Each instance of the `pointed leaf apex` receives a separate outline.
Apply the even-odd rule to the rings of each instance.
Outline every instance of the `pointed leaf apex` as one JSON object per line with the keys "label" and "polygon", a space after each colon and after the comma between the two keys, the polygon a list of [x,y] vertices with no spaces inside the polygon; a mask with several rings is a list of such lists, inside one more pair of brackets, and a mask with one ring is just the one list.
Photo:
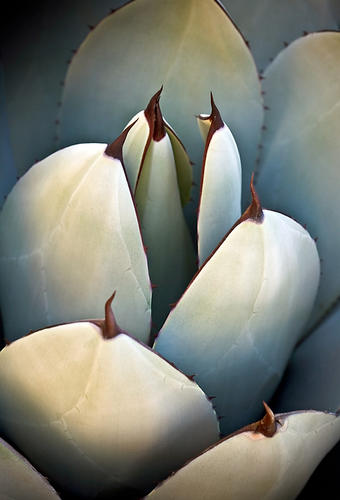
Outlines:
{"label": "pointed leaf apex", "polygon": [[163,84],[159,91],[155,93],[153,97],[150,100],[144,112],[146,118],[148,122],[150,129],[150,135],[154,141],[160,141],[166,134],[165,126],[162,114],[160,109],[159,102],[160,97],[163,89]]}
{"label": "pointed leaf apex", "polygon": [[138,119],[134,121],[134,122],[124,129],[117,139],[116,139],[110,144],[109,144],[105,150],[105,154],[115,159],[117,159],[123,163],[123,146],[126,138],[130,130],[135,124],[138,120]]}
{"label": "pointed leaf apex", "polygon": [[104,339],[111,339],[123,332],[118,325],[115,318],[111,305],[117,291],[114,291],[110,298],[106,301],[105,306],[105,319],[103,323],[102,332]]}
{"label": "pointed leaf apex", "polygon": [[263,218],[263,213],[261,204],[253,183],[254,176],[253,172],[251,179],[250,188],[252,196],[252,201],[251,203],[244,213],[243,213],[239,222],[242,222],[248,219],[251,219],[258,223],[262,222]]}
{"label": "pointed leaf apex", "polygon": [[273,412],[267,404],[263,400],[263,403],[266,413],[264,417],[258,422],[256,427],[254,430],[255,432],[259,432],[263,434],[264,436],[269,437],[273,437],[276,432],[276,422],[275,417]]}
{"label": "pointed leaf apex", "polygon": [[216,131],[224,126],[224,123],[222,119],[219,111],[215,103],[212,92],[210,92],[211,106],[211,113],[209,118],[211,121],[211,125],[210,129],[211,131],[211,135]]}

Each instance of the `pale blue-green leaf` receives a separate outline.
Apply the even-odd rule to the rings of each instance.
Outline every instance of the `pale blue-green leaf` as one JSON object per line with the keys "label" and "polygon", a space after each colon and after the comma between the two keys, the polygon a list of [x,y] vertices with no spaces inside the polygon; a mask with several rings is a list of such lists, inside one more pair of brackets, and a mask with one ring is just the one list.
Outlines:
{"label": "pale blue-green leaf", "polygon": [[340,418],[332,414],[310,411],[275,415],[277,421],[275,434],[271,437],[246,429],[241,429],[238,433],[222,440],[191,461],[152,491],[146,498],[152,500],[194,500],[198,499],[231,500],[239,499],[246,500],[262,499],[271,500],[294,500],[301,490],[318,464],[340,438]]}
{"label": "pale blue-green leaf", "polygon": [[63,0],[56,3],[48,2],[32,3],[28,17],[16,16],[16,22],[2,44],[2,56],[4,65],[10,140],[13,151],[16,169],[21,175],[34,163],[57,149],[56,138],[56,123],[62,91],[62,87],[69,61],[80,44],[89,32],[89,26],[94,26],[113,9],[123,4],[125,0],[102,0],[95,2],[80,0],[71,1]]}
{"label": "pale blue-green leaf", "polygon": [[187,285],[195,271],[195,258],[193,244],[183,214],[177,180],[175,161],[169,136],[167,134],[159,141],[151,140],[140,173],[135,193],[136,206],[140,221],[143,239],[146,246],[151,280],[156,286],[153,292],[152,308],[153,312],[153,321],[158,332],[169,312],[171,304],[177,301]]}
{"label": "pale blue-green leaf", "polygon": [[211,403],[197,385],[146,346],[125,334],[104,338],[102,329],[90,322],[78,322],[45,329],[15,342],[0,351],[0,426],[12,441],[46,474],[57,484],[74,494],[70,498],[100,498],[105,491],[112,494],[104,498],[121,498],[118,490],[128,487],[139,490],[148,489],[185,463],[190,458],[218,440],[218,423]]}
{"label": "pale blue-green leaf", "polygon": [[49,484],[46,479],[37,472],[28,461],[0,437],[0,498],[3,500],[56,500],[60,498],[55,491]]}
{"label": "pale blue-green leaf", "polygon": [[[223,4],[249,43],[259,70],[264,70],[273,58],[288,44],[306,32],[318,31],[324,29],[337,29],[336,14],[332,10],[329,0],[291,0],[287,1],[277,0],[235,0],[221,0]],[[338,0],[334,1],[339,4]]]}
{"label": "pale blue-green leaf", "polygon": [[8,197],[0,216],[0,268],[1,280],[0,293],[6,339],[10,340],[51,324],[82,319],[101,317],[105,300],[116,290],[116,309],[118,322],[123,329],[146,342],[148,338],[150,323],[151,290],[146,259],[134,206],[121,163],[105,154],[106,144],[80,144],[57,152],[32,167],[17,183]]}
{"label": "pale blue-green leaf", "polygon": [[[204,160],[202,170],[201,189],[198,212],[197,230],[199,266],[204,262],[241,215],[241,166],[238,148],[231,132],[227,125],[221,122],[221,128],[216,129],[215,123],[211,123],[211,134],[206,142]],[[207,122],[206,118],[198,121]]]}
{"label": "pale blue-green leaf", "polygon": [[186,150],[183,144],[180,140],[176,133],[169,124],[166,124],[166,131],[170,139],[175,161],[179,191],[182,205],[186,205],[190,200],[190,198],[193,180],[193,175],[191,162]]}
{"label": "pale blue-green leaf", "polygon": [[[134,116],[129,122],[126,127],[134,124],[126,138],[123,147],[123,151],[124,165],[132,192],[136,191],[135,190],[140,167],[143,161],[146,148],[150,133],[150,127],[143,110]],[[187,204],[190,199],[192,184],[192,166],[188,155],[183,145],[175,132],[168,123],[164,119],[164,125],[170,140],[175,162],[178,186],[180,194],[182,205]]]}
{"label": "pale blue-green leaf", "polygon": [[[61,143],[65,145],[80,141],[97,140],[109,140],[120,132],[125,123],[143,107],[152,94],[163,85],[162,106],[163,114],[178,134],[188,151],[190,157],[197,165],[201,165],[202,145],[196,128],[195,115],[208,109],[210,90],[220,104],[220,110],[233,131],[239,148],[243,166],[245,183],[249,186],[249,181],[254,165],[263,117],[262,101],[258,77],[253,59],[241,36],[216,0],[162,0],[135,0],[105,19],[90,33],[73,59],[66,77],[61,118]],[[195,182],[199,181],[199,167],[195,171]]]}
{"label": "pale blue-green leaf", "polygon": [[223,433],[231,432],[258,417],[261,412],[261,401],[269,399],[277,386],[294,347],[311,312],[319,280],[319,261],[314,241],[300,225],[281,214],[265,210],[262,222],[249,219],[242,222],[234,229],[202,267],[166,320],[155,343],[156,350],[186,373],[196,375],[195,379],[208,396],[215,396],[217,414],[222,415],[221,428]]}
{"label": "pale blue-green leaf", "polygon": [[319,292],[312,322],[323,316],[340,294],[340,270],[339,266],[340,236],[339,225],[340,199],[339,195],[340,175],[339,161],[340,155],[340,34],[332,31],[307,36],[296,41],[278,56],[266,72],[264,83],[266,94],[266,103],[269,107],[265,123],[267,128],[263,136],[263,151],[258,184],[258,190],[264,205],[292,216],[302,224],[306,224],[311,235],[318,238],[317,245],[322,264],[321,269],[322,273]]}
{"label": "pale blue-green leaf", "polygon": [[336,411],[340,409],[340,365],[339,361],[340,353],[340,307],[335,312],[324,321],[296,350],[291,360],[282,383],[275,397],[273,405],[277,411],[290,411],[296,409],[312,409]]}

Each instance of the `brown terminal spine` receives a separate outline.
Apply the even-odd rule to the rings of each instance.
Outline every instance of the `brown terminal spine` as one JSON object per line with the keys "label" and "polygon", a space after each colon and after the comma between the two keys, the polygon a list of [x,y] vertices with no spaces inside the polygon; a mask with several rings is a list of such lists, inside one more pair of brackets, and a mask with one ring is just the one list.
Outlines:
{"label": "brown terminal spine", "polygon": [[121,333],[123,333],[116,321],[111,305],[116,293],[115,290],[111,297],[106,301],[105,306],[105,318],[102,326],[103,338],[106,339],[111,339],[115,337]]}
{"label": "brown terminal spine", "polygon": [[163,85],[159,91],[155,93],[153,97],[150,100],[144,112],[146,118],[148,122],[150,129],[150,135],[153,140],[157,142],[161,140],[166,134],[164,120],[160,108],[159,103],[160,97],[163,89]]}

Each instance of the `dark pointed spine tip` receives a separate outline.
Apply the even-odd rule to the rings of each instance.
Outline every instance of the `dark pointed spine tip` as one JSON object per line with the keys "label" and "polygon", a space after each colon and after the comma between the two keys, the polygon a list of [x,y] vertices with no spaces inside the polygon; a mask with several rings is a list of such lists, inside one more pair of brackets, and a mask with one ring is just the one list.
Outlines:
{"label": "dark pointed spine tip", "polygon": [[257,193],[254,186],[254,174],[253,172],[251,179],[250,188],[252,197],[252,201],[248,208],[246,210],[241,217],[241,218],[240,222],[245,220],[250,219],[254,220],[256,222],[261,223],[263,219],[264,216],[261,204]]}
{"label": "dark pointed spine tip", "polygon": [[116,293],[115,290],[111,297],[106,301],[105,308],[105,318],[102,327],[102,333],[104,339],[111,339],[123,332],[118,325],[115,318],[111,305]]}
{"label": "dark pointed spine tip", "polygon": [[217,131],[218,129],[223,128],[224,124],[219,111],[214,101],[213,94],[214,93],[210,92],[211,108],[210,121],[211,119],[211,127],[209,128],[213,129],[213,132]]}
{"label": "dark pointed spine tip", "polygon": [[150,129],[150,134],[153,140],[157,142],[164,138],[166,134],[165,125],[159,104],[160,97],[163,89],[163,85],[159,91],[155,93],[153,97],[150,100],[144,112],[146,118],[148,122]]}
{"label": "dark pointed spine tip", "polygon": [[123,163],[123,146],[127,136],[132,127],[133,127],[138,120],[138,119],[134,121],[134,122],[124,129],[117,139],[110,144],[109,144],[105,150],[105,154],[115,159],[117,159]]}
{"label": "dark pointed spine tip", "polygon": [[275,435],[277,426],[274,414],[273,412],[267,404],[263,401],[263,404],[266,412],[264,417],[256,424],[255,425],[254,432],[258,432],[263,434],[266,437],[272,437]]}

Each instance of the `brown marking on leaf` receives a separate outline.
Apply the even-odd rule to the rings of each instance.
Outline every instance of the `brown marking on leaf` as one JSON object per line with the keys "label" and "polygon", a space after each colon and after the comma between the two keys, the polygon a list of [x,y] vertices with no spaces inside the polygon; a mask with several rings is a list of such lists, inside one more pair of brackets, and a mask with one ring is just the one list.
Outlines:
{"label": "brown marking on leaf", "polygon": [[146,118],[148,122],[150,129],[150,134],[152,139],[157,142],[164,138],[166,134],[165,126],[162,114],[160,109],[159,102],[160,97],[163,89],[163,85],[159,91],[155,93],[153,97],[150,100],[144,112]]}
{"label": "brown marking on leaf", "polygon": [[280,423],[278,419],[274,414],[268,405],[263,401],[264,408],[266,413],[262,419],[254,423],[248,425],[234,432],[225,438],[228,439],[242,433],[248,432],[257,434],[261,434],[268,438],[272,437],[276,434],[277,428],[277,423]]}
{"label": "brown marking on leaf", "polygon": [[102,329],[102,334],[104,339],[111,339],[115,337],[121,333],[124,333],[120,328],[117,323],[111,306],[114,298],[116,294],[116,291],[114,291],[111,297],[106,301],[105,306],[105,318],[103,322]]}
{"label": "brown marking on leaf", "polygon": [[211,113],[208,117],[203,117],[200,115],[197,117],[202,120],[206,120],[210,121],[210,125],[205,145],[202,168],[201,172],[200,187],[200,191],[199,200],[197,208],[197,225],[198,227],[198,222],[201,203],[202,198],[202,194],[204,182],[205,169],[208,151],[210,143],[215,132],[220,129],[224,127],[224,123],[222,119],[219,111],[214,101],[212,92],[210,92],[211,106]]}
{"label": "brown marking on leaf", "polygon": [[124,143],[127,136],[130,130],[135,124],[137,120],[124,129],[122,133],[110,144],[106,148],[104,153],[108,156],[112,157],[112,158],[120,160],[123,165],[123,151],[122,153]]}

